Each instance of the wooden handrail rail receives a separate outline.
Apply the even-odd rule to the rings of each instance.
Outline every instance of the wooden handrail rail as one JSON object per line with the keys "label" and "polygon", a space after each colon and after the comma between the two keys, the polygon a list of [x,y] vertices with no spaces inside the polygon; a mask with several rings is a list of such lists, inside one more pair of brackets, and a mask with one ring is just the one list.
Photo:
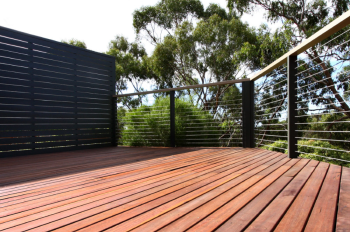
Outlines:
{"label": "wooden handrail rail", "polygon": [[188,89],[189,89],[214,86],[239,83],[250,81],[249,77],[245,79],[242,79],[225,81],[212,83],[202,84],[185,86],[181,87],[171,88],[157,90],[140,92],[131,93],[115,95],[112,97],[122,97],[129,96],[140,95],[156,93],[174,91]]}

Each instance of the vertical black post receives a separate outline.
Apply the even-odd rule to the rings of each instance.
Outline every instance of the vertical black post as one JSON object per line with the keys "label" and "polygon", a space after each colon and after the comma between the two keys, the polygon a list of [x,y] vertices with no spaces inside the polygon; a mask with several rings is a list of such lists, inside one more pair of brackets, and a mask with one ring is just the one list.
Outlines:
{"label": "vertical black post", "polygon": [[116,133],[117,135],[117,130],[118,128],[116,127],[117,123],[117,109],[116,104],[117,100],[116,98],[112,96],[111,103],[111,134],[112,146],[118,146],[117,138]]}
{"label": "vertical black post", "polygon": [[175,91],[170,91],[170,146],[172,147],[176,147],[175,134]]}
{"label": "vertical black post", "polygon": [[297,82],[296,84],[297,79],[296,76],[297,72],[296,67],[297,69],[297,56],[289,56],[287,60],[288,70],[287,84],[288,86],[288,154],[289,158],[296,158],[298,157],[297,148],[297,123],[297,102]]}
{"label": "vertical black post", "polygon": [[242,82],[242,109],[243,131],[243,147],[246,148],[254,148],[255,146],[254,131],[254,109],[255,111],[254,102],[254,81],[248,81],[246,82]]}

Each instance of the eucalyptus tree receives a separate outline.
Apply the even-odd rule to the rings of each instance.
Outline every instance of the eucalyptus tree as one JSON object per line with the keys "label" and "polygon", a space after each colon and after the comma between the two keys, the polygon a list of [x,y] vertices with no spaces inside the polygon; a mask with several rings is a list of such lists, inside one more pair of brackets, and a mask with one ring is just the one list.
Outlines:
{"label": "eucalyptus tree", "polygon": [[[205,10],[200,2],[196,0],[184,1],[164,0],[159,2],[156,6],[144,7],[139,10],[134,12],[134,26],[136,31],[140,37],[146,36],[151,43],[155,46],[154,52],[150,58],[153,70],[158,76],[157,84],[161,87],[173,87],[182,85],[201,84],[243,78],[245,74],[244,70],[248,68],[246,60],[242,60],[239,54],[242,48],[245,43],[255,44],[257,41],[255,31],[237,17],[229,13],[218,5],[212,4]],[[195,94],[199,102],[204,105],[211,100],[215,99],[219,100],[223,95],[228,86],[215,88],[195,89],[191,94]]]}
{"label": "eucalyptus tree", "polygon": [[82,41],[75,39],[71,39],[67,41],[65,40],[60,41],[63,43],[72,45],[78,47],[82,48],[87,49],[86,43],[83,41]]}
{"label": "eucalyptus tree", "polygon": [[[144,91],[142,84],[146,81],[156,77],[154,73],[150,68],[147,54],[145,48],[140,44],[136,42],[132,43],[128,42],[126,38],[122,36],[117,36],[116,39],[111,41],[109,47],[109,51],[106,52],[106,54],[116,57],[116,93],[121,94],[125,90],[126,90],[130,87],[136,92],[140,92]],[[134,108],[138,106],[142,102],[142,97],[134,99],[130,97],[126,97],[122,98],[118,98],[118,101],[123,103],[123,105],[129,108]]]}
{"label": "eucalyptus tree", "polygon": [[137,34],[140,36],[144,33],[145,38],[154,45],[161,43],[166,35],[173,35],[176,29],[185,21],[190,21],[198,19],[204,16],[204,8],[202,4],[199,0],[162,0],[154,6],[143,7],[135,11],[133,15],[133,25]]}
{"label": "eucalyptus tree", "polygon": [[[350,27],[348,26],[339,32],[333,35],[306,51],[298,62],[299,69],[298,84],[300,97],[300,101],[309,102],[319,106],[323,106],[326,111],[338,112],[339,117],[333,122],[346,120],[350,119],[350,105],[347,99],[349,88],[349,43],[350,35],[348,31]],[[228,6],[231,12],[238,14],[246,13],[250,14],[254,14],[255,10],[259,8],[265,10],[267,19],[272,23],[279,22],[283,22],[283,27],[277,31],[284,34],[288,45],[292,47],[296,46],[330,23],[349,9],[350,2],[347,0],[334,0],[330,1],[322,0],[238,0],[228,0]],[[334,124],[329,124],[327,128],[328,131]]]}

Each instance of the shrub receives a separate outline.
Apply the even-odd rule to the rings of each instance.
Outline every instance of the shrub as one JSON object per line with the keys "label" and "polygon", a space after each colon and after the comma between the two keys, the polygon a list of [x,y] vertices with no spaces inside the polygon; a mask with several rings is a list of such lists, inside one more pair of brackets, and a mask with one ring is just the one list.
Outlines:
{"label": "shrub", "polygon": [[[162,97],[157,99],[152,106],[148,106],[144,105],[138,108],[126,112],[120,130],[122,131],[121,144],[123,145],[136,146],[170,146],[170,110],[169,97]],[[183,139],[193,135],[193,138],[206,140],[211,139],[217,139],[217,128],[213,127],[219,125],[212,115],[206,111],[203,111],[194,106],[190,103],[180,99],[176,99],[175,104],[176,118],[175,116],[176,132],[176,142],[177,146],[192,146],[189,142]],[[196,125],[195,131],[191,132],[190,126]],[[198,126],[199,122],[201,126]]]}
{"label": "shrub", "polygon": [[[342,148],[338,146],[333,145],[326,141],[306,140],[298,140],[298,151],[305,153],[314,154],[319,156],[308,155],[306,154],[299,154],[300,157],[312,159],[325,162],[336,164],[338,165],[350,167],[350,163],[319,157],[320,156],[335,158],[339,159],[348,160],[350,161],[350,154],[346,152],[336,151],[334,150],[342,150]],[[276,151],[283,152],[281,151],[287,148],[287,140],[279,140],[267,146],[260,147],[267,150]],[[288,152],[285,150],[286,155]],[[326,147],[328,149],[322,149]]]}
{"label": "shrub", "polygon": [[[304,137],[311,138],[315,138],[328,139],[331,144],[342,148],[342,150],[350,150],[350,143],[346,142],[338,141],[336,140],[346,140],[350,141],[350,133],[346,131],[350,131],[350,119],[343,119],[345,115],[341,114],[332,112],[328,114],[318,115],[312,115],[308,118],[309,128],[306,130],[310,130],[307,132],[305,132]],[[336,132],[327,132],[329,131],[338,131]],[[329,122],[336,122],[333,124]],[[319,132],[312,132],[317,131]]]}

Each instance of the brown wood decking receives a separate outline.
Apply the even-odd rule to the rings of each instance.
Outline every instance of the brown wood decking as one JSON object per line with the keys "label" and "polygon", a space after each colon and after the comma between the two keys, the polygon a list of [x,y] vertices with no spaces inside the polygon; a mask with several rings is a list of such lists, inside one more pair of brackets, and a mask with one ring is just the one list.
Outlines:
{"label": "brown wood decking", "polygon": [[334,231],[350,231],[350,169],[306,159],[288,159],[285,154],[257,149],[227,148],[132,148],[120,147],[71,152],[0,159],[0,231],[130,231],[245,231]]}

